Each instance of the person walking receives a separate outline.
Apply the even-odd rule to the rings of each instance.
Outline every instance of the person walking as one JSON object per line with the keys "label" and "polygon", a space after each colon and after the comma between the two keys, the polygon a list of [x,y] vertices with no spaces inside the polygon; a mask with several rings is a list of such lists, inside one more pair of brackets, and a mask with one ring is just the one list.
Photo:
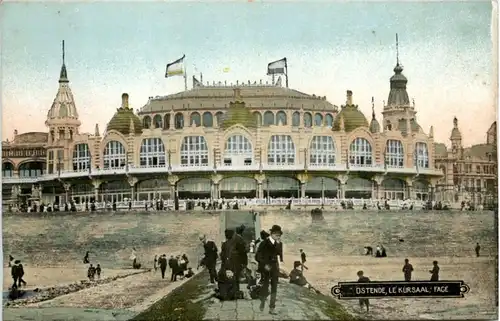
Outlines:
{"label": "person walking", "polygon": [[414,270],[412,265],[410,264],[408,259],[405,259],[405,263],[403,267],[402,271],[404,274],[404,278],[406,282],[410,282],[413,270]]}
{"label": "person walking", "polygon": [[201,235],[199,238],[203,245],[204,251],[204,256],[202,259],[203,264],[207,267],[209,274],[211,284],[214,284],[217,280],[216,264],[218,255],[218,249],[216,245],[213,241],[207,239],[206,235]]}
{"label": "person walking", "polygon": [[481,247],[480,247],[479,243],[477,243],[475,248],[476,256],[479,257],[480,255],[480,251]]}
{"label": "person walking", "polygon": [[[370,279],[368,277],[364,276],[364,272],[362,271],[358,271],[357,274],[359,283],[366,283],[370,282]],[[362,306],[366,306],[367,312],[369,312],[369,299],[365,298],[361,299],[359,299],[359,304],[361,309],[364,307]]]}
{"label": "person walking", "polygon": [[439,281],[439,273],[440,269],[438,265],[438,261],[433,261],[433,269],[428,271],[431,273],[431,277],[430,281]]}
{"label": "person walking", "polygon": [[159,268],[160,266],[161,276],[163,280],[165,278],[165,274],[167,266],[167,261],[166,254],[164,254],[159,258],[158,262]]}

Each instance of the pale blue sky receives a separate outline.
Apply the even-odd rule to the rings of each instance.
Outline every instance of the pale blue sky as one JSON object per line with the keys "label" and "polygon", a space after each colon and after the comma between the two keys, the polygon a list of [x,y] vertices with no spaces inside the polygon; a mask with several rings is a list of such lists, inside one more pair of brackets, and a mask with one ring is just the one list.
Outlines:
{"label": "pale blue sky", "polygon": [[[349,2],[242,2],[96,3],[4,3],[1,7],[3,138],[11,138],[15,128],[21,131],[45,131],[44,120],[57,91],[61,57],[61,39],[66,40],[66,62],[70,82],[82,123],[82,132],[92,132],[97,121],[102,131],[120,104],[122,92],[129,92],[131,106],[136,110],[146,104],[148,96],[164,95],[184,90],[183,77],[164,79],[165,65],[185,54],[190,87],[194,66],[203,74],[204,81],[246,81],[270,80],[266,75],[267,63],[286,56],[288,60],[290,87],[310,94],[325,95],[330,102],[337,105],[345,103],[345,91],[350,88],[354,93],[354,100],[369,119],[371,114],[371,97],[375,96],[377,116],[381,120],[382,103],[389,94],[389,82],[395,62],[395,33],[400,35],[400,60],[404,66],[410,97],[415,99],[418,121],[426,132],[434,124],[436,139],[448,144],[453,115],[457,116],[466,144],[485,142],[485,132],[495,117],[492,89],[491,3],[487,1],[477,2],[379,2],[373,3]],[[226,65],[232,69],[229,73],[221,72]]]}

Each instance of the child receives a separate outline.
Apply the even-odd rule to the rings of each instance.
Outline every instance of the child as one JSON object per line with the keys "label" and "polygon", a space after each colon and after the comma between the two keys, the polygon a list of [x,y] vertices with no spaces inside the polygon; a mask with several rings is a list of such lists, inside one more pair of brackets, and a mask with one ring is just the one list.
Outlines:
{"label": "child", "polygon": [[91,263],[88,269],[88,277],[90,281],[93,281],[94,279],[95,273],[95,269]]}
{"label": "child", "polygon": [[97,278],[100,279],[101,273],[101,269],[100,264],[97,264],[96,270]]}

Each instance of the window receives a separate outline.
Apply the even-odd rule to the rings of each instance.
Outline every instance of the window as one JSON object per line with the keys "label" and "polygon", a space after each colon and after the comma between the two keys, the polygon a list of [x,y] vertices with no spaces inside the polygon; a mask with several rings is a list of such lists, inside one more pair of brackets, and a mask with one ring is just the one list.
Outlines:
{"label": "window", "polygon": [[389,167],[400,167],[400,168],[404,166],[404,154],[403,147],[402,143],[398,140],[389,140],[386,142],[385,159],[385,164]]}
{"label": "window", "polygon": [[427,144],[421,142],[417,142],[415,146],[415,152],[414,159],[415,165],[419,168],[429,168],[429,158],[428,153]]}
{"label": "window", "polygon": [[208,166],[208,158],[209,154],[208,150],[208,146],[204,137],[202,136],[187,136],[183,138],[183,142],[181,146],[181,150],[180,154],[181,158],[181,166]]}
{"label": "window", "polygon": [[163,126],[162,116],[160,115],[155,115],[153,119],[154,128],[162,128]]}
{"label": "window", "polygon": [[163,125],[163,129],[167,130],[170,129],[170,120],[171,118],[169,113],[167,113],[164,117]]}
{"label": "window", "polygon": [[151,117],[149,116],[145,116],[143,119],[143,128],[148,129],[151,127]]}
{"label": "window", "polygon": [[325,118],[326,126],[328,127],[332,127],[333,125],[334,120],[332,115],[330,114],[326,114]]}
{"label": "window", "polygon": [[103,156],[104,164],[104,169],[108,169],[121,168],[125,167],[126,163],[126,152],[124,146],[120,142],[116,141],[109,141],[106,145],[104,151]]}
{"label": "window", "polygon": [[90,169],[91,157],[89,149],[88,144],[78,144],[74,146],[72,164],[73,162],[73,170],[76,171],[81,171]]}
{"label": "window", "polygon": [[263,125],[266,126],[274,125],[275,121],[275,120],[273,112],[269,111],[266,111],[264,114],[264,116]]}
{"label": "window", "polygon": [[304,116],[304,127],[310,128],[311,126],[312,128],[312,117],[311,113],[307,112],[305,112],[303,118]]}
{"label": "window", "polygon": [[165,166],[165,148],[163,143],[160,138],[148,138],[142,140],[140,151],[140,166],[142,167]]}
{"label": "window", "polygon": [[184,126],[184,117],[182,113],[178,113],[176,114],[175,115],[175,129],[182,129]]}
{"label": "window", "polygon": [[224,119],[224,113],[220,111],[216,113],[215,116],[217,120],[217,126],[219,126],[219,128],[222,124]]}
{"label": "window", "polygon": [[481,166],[480,165],[476,165],[476,173],[480,174],[481,172]]}
{"label": "window", "polygon": [[316,113],[314,117],[314,121],[315,125],[316,126],[320,127],[323,126],[323,117],[320,113]]}
{"label": "window", "polygon": [[203,126],[206,127],[213,127],[213,118],[212,113],[208,112],[204,112],[206,113],[203,113]]}
{"label": "window", "polygon": [[276,116],[276,125],[279,125],[281,122],[281,125],[287,125],[287,116],[285,112],[283,111],[279,111]]}
{"label": "window", "polygon": [[235,135],[231,136],[226,140],[224,154],[224,165],[251,165],[253,158],[253,150],[252,145],[249,139],[242,135]]}
{"label": "window", "polygon": [[300,125],[300,113],[298,112],[294,112],[292,116],[292,126],[295,127],[299,127]]}
{"label": "window", "polygon": [[189,126],[193,126],[194,123],[196,127],[202,126],[201,125],[201,117],[199,113],[198,112],[195,112],[191,113]]}
{"label": "window", "polygon": [[253,114],[257,122],[258,126],[262,126],[263,124],[262,114],[260,112],[256,111]]}
{"label": "window", "polygon": [[314,136],[311,142],[310,147],[310,154],[309,159],[310,165],[335,165],[335,146],[333,138],[330,136]]}
{"label": "window", "polygon": [[370,144],[366,139],[362,138],[357,138],[350,144],[349,155],[349,164],[353,165],[362,166],[372,166],[372,148]]}
{"label": "window", "polygon": [[268,165],[293,165],[295,162],[295,147],[291,136],[285,135],[273,135],[270,139],[268,146],[268,150],[267,154],[268,158]]}

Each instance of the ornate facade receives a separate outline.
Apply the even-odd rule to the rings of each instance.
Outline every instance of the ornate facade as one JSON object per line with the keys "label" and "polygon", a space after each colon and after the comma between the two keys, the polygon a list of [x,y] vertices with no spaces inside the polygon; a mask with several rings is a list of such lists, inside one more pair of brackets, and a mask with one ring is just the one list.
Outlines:
{"label": "ornate facade", "polygon": [[161,97],[150,97],[146,105],[136,114],[129,105],[127,93],[122,95],[121,104],[102,135],[97,124],[94,134],[81,133],[77,109],[69,83],[66,67],[63,61],[57,94],[47,116],[48,133],[22,134],[37,137],[30,148],[40,154],[15,154],[24,145],[18,134],[12,143],[3,142],[3,200],[19,201],[40,200],[47,202],[62,202],[71,198],[78,203],[88,200],[143,200],[155,198],[193,198],[274,197],[430,199],[444,172],[436,168],[436,152],[432,126],[426,134],[417,122],[415,105],[409,101],[403,69],[398,63],[390,80],[390,93],[382,113],[381,126],[376,118],[373,99],[371,121],[366,118],[355,103],[353,93],[348,89],[345,104],[338,108],[322,97],[306,94],[292,89],[258,83],[228,85],[220,83],[205,86],[198,84],[188,91]]}

